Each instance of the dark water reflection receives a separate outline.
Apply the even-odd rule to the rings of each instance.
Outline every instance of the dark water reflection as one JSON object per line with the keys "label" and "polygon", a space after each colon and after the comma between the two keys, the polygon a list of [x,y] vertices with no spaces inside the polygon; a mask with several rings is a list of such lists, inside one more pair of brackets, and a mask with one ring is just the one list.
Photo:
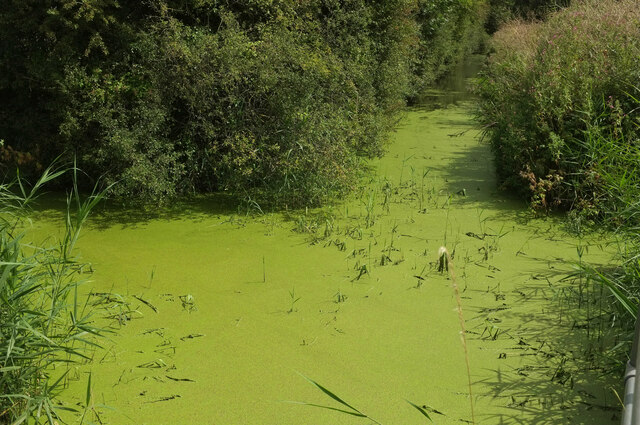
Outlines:
{"label": "dark water reflection", "polygon": [[435,83],[432,88],[428,89],[411,100],[410,106],[428,110],[432,110],[449,107],[465,101],[471,100],[474,96],[471,92],[470,85],[481,69],[484,63],[486,57],[483,55],[472,55],[464,61],[457,65],[453,70],[440,80]]}

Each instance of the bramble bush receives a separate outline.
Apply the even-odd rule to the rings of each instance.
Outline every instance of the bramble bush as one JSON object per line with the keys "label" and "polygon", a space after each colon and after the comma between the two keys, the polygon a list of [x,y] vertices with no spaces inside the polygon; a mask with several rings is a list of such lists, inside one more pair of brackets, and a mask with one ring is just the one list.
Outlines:
{"label": "bramble bush", "polygon": [[505,188],[530,199],[535,207],[573,210],[591,218],[603,218],[614,224],[639,217],[628,208],[640,194],[638,177],[640,109],[638,83],[640,76],[640,9],[634,0],[579,1],[570,7],[553,14],[544,22],[513,21],[494,35],[489,63],[476,88],[480,98],[478,115],[493,150],[499,180]]}

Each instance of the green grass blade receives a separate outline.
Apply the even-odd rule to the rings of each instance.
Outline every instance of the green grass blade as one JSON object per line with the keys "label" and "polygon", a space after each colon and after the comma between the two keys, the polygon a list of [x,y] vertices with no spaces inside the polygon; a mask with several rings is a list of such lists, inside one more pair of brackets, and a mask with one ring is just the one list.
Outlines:
{"label": "green grass blade", "polygon": [[593,267],[582,265],[584,266],[579,266],[579,271],[574,274],[576,277],[582,275],[601,285],[609,290],[616,300],[623,308],[627,312],[633,317],[636,317],[638,309],[638,305],[626,294],[622,291],[623,286],[620,282],[616,282],[614,276],[609,276]]}
{"label": "green grass blade", "polygon": [[66,371],[52,384],[48,385],[50,390],[53,390],[57,388],[58,386],[68,374],[68,371]]}
{"label": "green grass blade", "polygon": [[636,317],[637,313],[638,307],[633,301],[622,292],[616,283],[598,271],[594,271],[597,277],[596,281],[609,289],[616,299],[623,307],[632,317]]}
{"label": "green grass blade", "polygon": [[91,389],[91,382],[92,376],[91,371],[89,374],[87,386],[86,397],[86,402],[85,406],[88,407],[90,404],[92,392]]}
{"label": "green grass blade", "polygon": [[368,417],[364,414],[357,412],[338,408],[327,406],[312,403],[292,401],[283,401],[287,403],[315,407],[335,411],[353,416],[366,418]]}
{"label": "green grass blade", "polygon": [[405,401],[415,408],[417,410],[424,416],[432,422],[434,422],[433,421],[426,411],[426,410],[421,407],[422,406],[417,405],[410,401],[405,399]]}
{"label": "green grass blade", "polygon": [[7,366],[9,367],[4,367],[0,368],[0,373],[3,373],[17,370],[21,369],[21,366]]}
{"label": "green grass blade", "polygon": [[358,414],[363,415],[360,411],[352,406],[332,392],[327,389],[315,381],[309,378],[304,375],[299,373],[305,379],[323,392],[330,397],[339,403],[355,412],[360,413]]}

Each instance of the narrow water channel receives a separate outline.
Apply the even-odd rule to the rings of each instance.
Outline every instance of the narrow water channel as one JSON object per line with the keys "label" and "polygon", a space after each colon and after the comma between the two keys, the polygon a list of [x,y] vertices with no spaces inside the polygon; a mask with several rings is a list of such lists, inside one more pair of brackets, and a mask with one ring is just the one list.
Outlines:
{"label": "narrow water channel", "polygon": [[[576,245],[586,247],[584,260],[605,263],[610,256],[599,240],[576,239],[565,232],[561,219],[535,218],[524,204],[497,191],[490,151],[480,142],[463,82],[470,72],[463,67],[450,85],[425,94],[422,107],[409,108],[392,138],[387,156],[372,164],[376,171],[360,193],[344,203],[323,209],[265,214],[240,212],[222,197],[193,202],[151,213],[110,209],[96,212],[79,242],[79,255],[93,266],[87,291],[122,295],[130,304],[102,310],[105,295],[91,297],[100,317],[120,331],[92,353],[92,363],[70,370],[66,402],[75,403],[85,399],[87,376],[92,375],[94,402],[111,407],[100,408],[102,424],[196,424],[247,425],[355,424],[372,422],[332,410],[286,402],[293,401],[343,408],[300,375],[313,379],[383,425],[429,423],[407,400],[425,407],[436,424],[467,423],[471,420],[468,381],[455,297],[449,275],[437,272],[437,252],[442,245],[452,252],[466,321],[468,353],[477,424],[616,423],[618,381],[605,378],[590,362],[588,320],[573,294],[580,283],[563,280],[579,260]],[[59,208],[43,208],[34,222],[34,231],[43,237],[54,232],[61,222]]]}

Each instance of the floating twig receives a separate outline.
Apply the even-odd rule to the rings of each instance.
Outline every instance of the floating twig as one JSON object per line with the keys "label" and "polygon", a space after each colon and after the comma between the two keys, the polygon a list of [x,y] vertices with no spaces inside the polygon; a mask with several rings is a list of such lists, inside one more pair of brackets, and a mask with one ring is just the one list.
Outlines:
{"label": "floating twig", "polygon": [[177,398],[180,398],[181,396],[177,394],[176,394],[174,395],[173,395],[165,397],[155,400],[145,402],[145,404],[148,404],[162,402],[173,400]]}
{"label": "floating twig", "polygon": [[169,376],[170,375],[165,375],[166,377],[167,378],[173,381],[180,382],[195,382],[197,381],[187,378],[177,378]]}
{"label": "floating twig", "polygon": [[132,296],[135,298],[146,305],[150,308],[156,313],[158,312],[158,309],[153,305],[149,302],[145,300],[142,297],[135,295]]}

